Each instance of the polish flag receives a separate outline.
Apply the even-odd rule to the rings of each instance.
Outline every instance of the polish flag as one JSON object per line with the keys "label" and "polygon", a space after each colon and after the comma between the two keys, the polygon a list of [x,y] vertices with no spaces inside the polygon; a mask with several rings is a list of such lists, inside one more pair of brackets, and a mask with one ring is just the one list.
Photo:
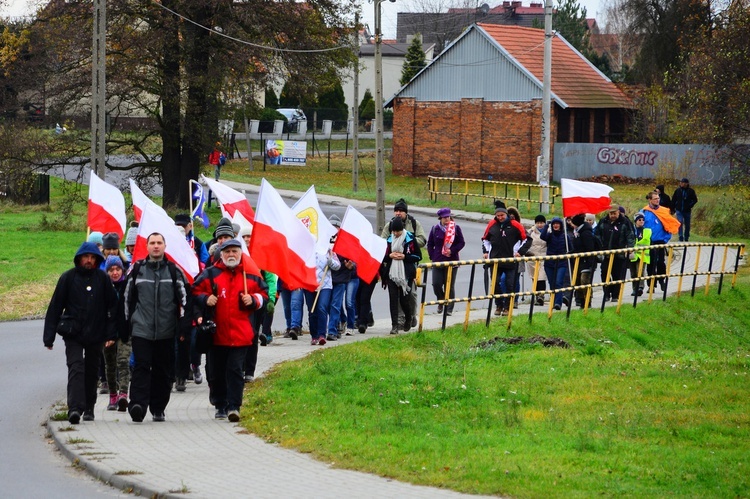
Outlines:
{"label": "polish flag", "polygon": [[104,234],[111,232],[117,233],[120,240],[122,240],[126,227],[125,203],[124,198],[120,190],[101,179],[92,170],[89,185],[88,208],[88,215],[87,224],[91,231],[98,231]]}
{"label": "polish flag", "polygon": [[280,194],[263,178],[258,198],[257,213],[255,217],[249,251],[259,268],[275,273],[291,289],[303,288],[314,292],[318,286],[316,275],[315,242],[313,236],[284,202]]}
{"label": "polish flag", "polygon": [[165,215],[167,215],[166,211],[150,199],[138,186],[132,178],[129,180],[135,220],[136,222],[140,222],[141,216],[146,206],[150,206],[160,211]]}
{"label": "polish flag", "polygon": [[190,246],[185,237],[179,230],[172,219],[157,205],[152,203],[146,205],[142,213],[138,229],[138,234],[133,254],[134,262],[148,257],[147,242],[148,236],[153,233],[163,234],[166,245],[165,252],[166,257],[177,265],[183,272],[191,286],[196,275],[200,272],[198,259],[194,250]]}
{"label": "polish flag", "polygon": [[373,233],[373,228],[369,221],[352,206],[348,206],[346,211],[333,248],[334,252],[355,262],[357,274],[364,282],[371,283],[376,276],[379,270],[387,249],[387,244],[386,240]]}
{"label": "polish flag", "polygon": [[223,216],[232,219],[237,210],[243,215],[245,219],[252,223],[254,222],[255,214],[251,206],[245,196],[241,193],[232,188],[201,175],[203,181],[214,194],[219,202]]}
{"label": "polish flag", "polygon": [[315,189],[313,184],[307,191],[293,206],[292,210],[296,215],[308,229],[316,240],[316,252],[324,254],[328,251],[330,244],[330,239],[336,234],[338,229],[331,224],[320,208]]}
{"label": "polish flag", "polygon": [[561,185],[563,216],[567,217],[582,213],[591,213],[596,214],[608,209],[612,203],[610,194],[614,189],[604,184],[598,183],[580,181],[562,178]]}

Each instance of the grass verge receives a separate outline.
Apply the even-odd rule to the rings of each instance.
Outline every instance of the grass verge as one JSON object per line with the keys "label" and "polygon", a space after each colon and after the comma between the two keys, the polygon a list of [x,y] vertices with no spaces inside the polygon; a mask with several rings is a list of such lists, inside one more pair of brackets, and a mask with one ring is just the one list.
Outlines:
{"label": "grass verge", "polygon": [[750,278],[745,274],[735,289],[725,288],[722,294],[669,300],[666,304],[623,310],[619,316],[609,309],[596,321],[573,312],[569,322],[560,314],[543,326],[514,322],[513,335],[560,337],[573,346],[569,349],[482,342],[504,333],[504,328],[473,325],[465,335],[458,326],[445,332],[431,331],[319,350],[302,360],[281,364],[246,393],[243,426],[268,440],[308,453],[325,462],[418,484],[444,487],[464,492],[529,497],[616,495],[638,496],[747,497],[750,491],[747,457],[750,453],[750,398],[748,394],[750,327]]}

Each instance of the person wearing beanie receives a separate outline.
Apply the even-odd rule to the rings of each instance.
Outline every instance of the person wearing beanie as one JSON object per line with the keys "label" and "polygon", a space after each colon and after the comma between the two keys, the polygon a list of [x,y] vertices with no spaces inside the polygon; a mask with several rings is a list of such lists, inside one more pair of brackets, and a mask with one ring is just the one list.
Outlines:
{"label": "person wearing beanie", "polygon": [[[443,208],[437,211],[438,223],[431,228],[427,244],[428,254],[432,262],[460,261],[460,251],[465,247],[465,241],[461,228],[455,223],[450,208]],[[432,269],[432,286],[437,300],[443,300],[446,296],[446,287],[448,280],[448,271],[451,270],[451,284],[448,290],[448,298],[455,299],[455,284],[457,277],[458,266],[452,267],[437,267]],[[455,303],[449,303],[444,306],[438,305],[438,313],[445,311],[446,315],[452,315]]]}
{"label": "person wearing beanie", "polygon": [[89,234],[87,241],[93,243],[97,245],[100,251],[103,249],[103,234],[98,231],[94,231]]}
{"label": "person wearing beanie", "polygon": [[[121,251],[119,243],[119,237],[115,232],[110,232],[102,235],[102,253],[106,261],[109,256],[116,256],[121,259],[121,262],[123,269],[127,269],[129,260],[124,253]],[[101,269],[106,271],[105,262],[103,262],[101,268]]]}
{"label": "person wearing beanie", "polygon": [[47,350],[52,350],[58,334],[65,341],[65,353],[68,370],[67,392],[68,420],[71,424],[78,424],[80,420],[93,421],[97,393],[96,388],[102,348],[115,342],[116,334],[114,319],[118,301],[116,293],[107,275],[99,268],[104,259],[97,245],[92,242],[84,242],[73,257],[74,267],[61,275],[57,283],[45,316],[43,342]]}
{"label": "person wearing beanie", "polygon": [[138,231],[138,222],[132,221],[126,234],[125,241],[125,255],[128,262],[132,261],[132,255],[137,241]]}
{"label": "person wearing beanie", "polygon": [[[525,256],[542,256],[546,255],[547,244],[541,237],[541,231],[544,227],[546,223],[546,219],[544,215],[540,214],[535,217],[534,225],[527,230],[527,235],[531,240],[531,245]],[[544,269],[544,265],[540,262],[535,290],[537,293],[535,296],[535,304],[538,306],[544,306],[544,292],[546,289],[546,282],[547,278]],[[530,261],[526,263],[526,271],[532,280],[536,271],[537,263]]]}
{"label": "person wearing beanie", "polygon": [[[498,205],[495,209],[495,217],[488,223],[482,238],[483,254],[485,259],[510,258],[526,255],[531,245],[531,240],[526,236],[526,231],[518,221],[510,219],[507,209]],[[485,286],[488,293],[501,294],[513,292],[516,287],[518,265],[514,262],[498,263],[497,268],[498,273],[495,280],[495,290],[489,290],[489,284],[492,280],[489,274],[491,268],[485,265]],[[495,315],[508,315],[510,297],[499,297],[495,299],[496,305]],[[505,288],[501,283],[506,282]]]}
{"label": "person wearing beanie", "polygon": [[[403,230],[412,233],[418,248],[422,248],[426,246],[427,240],[427,236],[421,223],[412,216],[408,214],[408,206],[405,200],[401,197],[394,205],[394,220],[399,217],[402,221],[404,226]],[[412,310],[416,310],[417,304],[417,293],[415,285],[411,291],[409,301],[412,307]],[[392,233],[393,229],[391,225],[392,222],[384,225],[381,235],[384,239],[388,239]],[[399,323],[401,323],[404,317],[404,312],[399,306]],[[416,317],[414,314],[411,327],[416,327]]]}
{"label": "person wearing beanie", "polygon": [[[566,223],[559,217],[554,217],[550,222],[546,224],[541,231],[541,238],[547,243],[546,256],[557,256],[566,255],[572,247],[572,240],[562,224]],[[562,289],[570,286],[570,279],[568,267],[568,260],[559,259],[549,259],[544,262],[545,273],[548,277],[551,291]],[[570,292],[556,292],[554,295],[554,310],[561,310],[563,304],[567,307],[570,303]]]}
{"label": "person wearing beanie", "polygon": [[[603,250],[608,250],[632,248],[635,242],[632,222],[623,215],[618,206],[614,204],[609,207],[606,215],[601,218],[595,230],[595,235],[601,241]],[[627,269],[627,254],[621,253],[605,255],[601,268],[601,282],[615,282],[615,284],[610,284],[603,287],[604,295],[604,301],[618,302],[621,290],[621,283],[616,281],[624,280]],[[611,275],[607,275],[610,263],[612,259]]]}
{"label": "person wearing beanie", "polygon": [[676,217],[681,224],[678,231],[679,241],[689,241],[691,224],[692,212],[693,207],[697,204],[698,200],[696,192],[690,185],[688,178],[682,178],[679,183],[679,187],[675,191],[672,197],[672,204],[671,211]]}
{"label": "person wearing beanie", "polygon": [[207,243],[209,258],[206,267],[211,266],[220,260],[220,254],[218,253],[220,245],[230,239],[234,239],[235,235],[231,220],[223,216],[219,221],[213,233],[213,239]]}
{"label": "person wearing beanie", "polygon": [[[574,228],[572,236],[573,253],[590,253],[597,251],[597,240],[591,225],[587,220],[588,214],[581,213],[571,217],[571,223]],[[590,286],[598,263],[598,256],[587,256],[585,257],[578,257],[578,270],[575,281],[576,286]],[[574,294],[576,305],[583,309],[585,299],[588,294],[587,288],[576,289]],[[590,296],[588,305],[590,305]]]}
{"label": "person wearing beanie", "polygon": [[130,370],[129,366],[131,351],[127,329],[124,318],[124,304],[123,298],[125,285],[124,272],[125,268],[121,259],[116,255],[109,255],[104,263],[104,267],[118,295],[118,304],[115,319],[117,334],[116,343],[104,347],[103,352],[105,364],[106,381],[108,386],[109,402],[106,410],[117,410],[125,413],[128,404],[127,397],[130,381]]}
{"label": "person wearing beanie", "polygon": [[645,273],[650,262],[650,251],[642,249],[651,245],[651,229],[645,227],[645,215],[641,212],[637,212],[634,216],[635,251],[631,254],[629,264],[630,276],[633,280],[632,285],[633,290],[631,296],[641,296],[643,293],[644,281],[640,280]]}
{"label": "person wearing beanie", "polygon": [[404,313],[403,331],[409,331],[412,326],[412,321],[416,308],[412,308],[409,297],[416,275],[416,268],[422,256],[413,234],[404,228],[404,221],[398,216],[393,218],[390,224],[392,233],[387,240],[386,254],[381,267],[381,279],[383,287],[388,289],[392,327],[390,334],[398,334],[400,325],[399,314],[399,304]]}

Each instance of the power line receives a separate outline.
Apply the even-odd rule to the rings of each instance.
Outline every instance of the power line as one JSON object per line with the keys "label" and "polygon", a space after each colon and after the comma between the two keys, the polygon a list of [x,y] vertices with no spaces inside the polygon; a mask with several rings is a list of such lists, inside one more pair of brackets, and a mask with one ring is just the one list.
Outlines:
{"label": "power line", "polygon": [[274,47],[257,44],[236,38],[225,34],[219,31],[200,24],[168,8],[155,0],[151,0],[152,3],[178,17],[183,20],[192,24],[200,28],[208,31],[215,35],[223,37],[241,44],[264,50],[268,50],[278,52],[301,53],[321,53],[334,51],[344,49],[351,49],[351,46],[345,45],[339,45],[334,47],[323,49],[290,49]]}

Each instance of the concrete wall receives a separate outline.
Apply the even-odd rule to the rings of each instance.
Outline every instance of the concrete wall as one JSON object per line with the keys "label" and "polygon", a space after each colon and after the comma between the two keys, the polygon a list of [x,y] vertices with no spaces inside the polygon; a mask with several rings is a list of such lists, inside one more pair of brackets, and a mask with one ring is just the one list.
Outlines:
{"label": "concrete wall", "polygon": [[554,146],[555,158],[553,179],[558,182],[563,178],[579,179],[600,175],[621,175],[626,177],[641,178],[678,179],[684,177],[689,178],[692,184],[712,185],[717,184],[726,184],[730,182],[731,161],[721,150],[709,145],[639,144],[605,144],[559,143]]}

